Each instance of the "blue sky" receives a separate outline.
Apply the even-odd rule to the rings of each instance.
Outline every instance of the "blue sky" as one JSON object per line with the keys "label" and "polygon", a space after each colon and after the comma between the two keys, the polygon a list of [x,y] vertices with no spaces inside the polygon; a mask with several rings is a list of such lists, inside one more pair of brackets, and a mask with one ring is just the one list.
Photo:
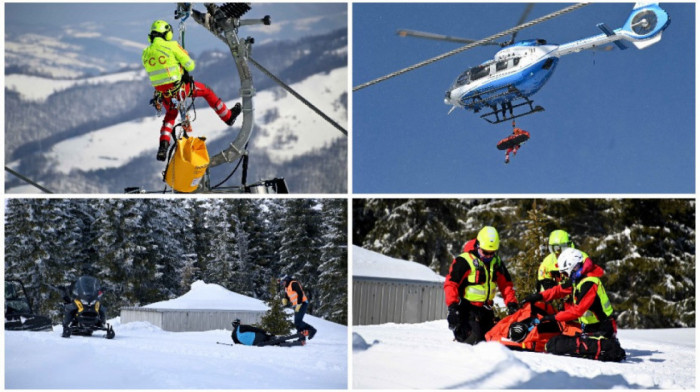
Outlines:
{"label": "blue sky", "polygon": [[[148,31],[152,22],[157,19],[163,19],[171,23],[176,30],[179,21],[174,19],[175,3],[5,3],[6,17],[6,31],[16,33],[29,32],[53,34],[56,27],[69,26],[121,37],[146,44]],[[242,36],[254,35],[258,44],[270,39],[297,39],[305,36],[321,34],[340,28],[347,27],[347,3],[254,3],[250,11],[244,15],[244,19],[259,19],[266,15],[270,15],[273,23],[269,26],[250,26],[240,30]],[[190,19],[186,24],[186,47],[197,54],[200,50],[211,49],[229,50],[224,44]],[[206,10],[202,3],[195,3],[194,8],[202,12]]]}
{"label": "blue sky", "polygon": [[[546,111],[517,119],[517,125],[530,132],[531,138],[508,165],[504,164],[504,152],[496,149],[496,143],[511,133],[510,123],[491,125],[470,111],[456,110],[448,116],[449,107],[443,103],[444,93],[458,75],[467,68],[492,58],[498,47],[479,47],[353,93],[353,192],[358,193],[537,193],[556,194],[597,193],[622,194],[695,193],[695,4],[661,4],[672,20],[660,43],[643,50],[633,48],[603,52],[587,51],[562,57],[552,77],[540,92],[530,97]],[[404,28],[475,39],[483,38],[513,27],[526,4],[462,3],[415,4],[387,3],[383,4],[355,3],[353,7],[353,87],[457,48],[460,44],[396,36],[396,30]],[[517,39],[545,38],[549,43],[560,44],[599,34],[596,24],[603,22],[614,29],[622,26],[631,12],[632,3],[619,4],[594,4],[520,32]],[[527,21],[563,8],[565,4],[536,3]]]}

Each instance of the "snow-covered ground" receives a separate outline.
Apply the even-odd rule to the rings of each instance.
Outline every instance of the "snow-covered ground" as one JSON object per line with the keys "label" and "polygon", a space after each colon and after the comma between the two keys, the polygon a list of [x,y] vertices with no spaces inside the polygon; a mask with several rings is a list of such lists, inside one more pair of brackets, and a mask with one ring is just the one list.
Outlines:
{"label": "snow-covered ground", "polygon": [[19,93],[22,99],[41,102],[46,100],[50,95],[75,86],[87,84],[114,83],[121,81],[136,80],[145,78],[145,71],[140,70],[138,71],[129,71],[94,77],[79,79],[53,79],[37,76],[18,74],[10,74],[5,77],[5,87],[9,90]]}
{"label": "snow-covered ground", "polygon": [[610,389],[614,388],[637,389],[695,389],[696,358],[695,328],[681,329],[621,330],[617,334],[628,358],[623,363],[611,363],[539,353],[512,351],[496,342],[483,343],[473,346],[454,342],[445,320],[415,324],[391,324],[353,327],[353,364],[352,389],[502,389],[508,388],[531,389]]}
{"label": "snow-covered ground", "polygon": [[353,245],[352,248],[353,272],[353,276],[413,280],[444,282],[445,278],[436,273],[426,266],[418,263],[393,258]]}
{"label": "snow-covered ground", "polygon": [[[109,320],[117,334],[113,340],[102,339],[103,333],[97,331],[93,337],[73,336],[67,339],[61,337],[62,328],[56,325],[53,332],[5,331],[5,389],[347,389],[348,371],[348,327],[307,315],[304,320],[318,329],[318,334],[303,347],[255,347],[238,345],[230,346],[216,343],[232,343],[229,330],[197,332],[166,332],[146,322],[121,323],[119,318]],[[230,301],[225,308],[248,309],[259,301],[223,290],[220,286],[195,283],[189,293],[175,300],[160,303],[155,307],[202,308],[207,301],[215,308],[222,308],[222,301]]]}
{"label": "snow-covered ground", "polygon": [[[258,122],[270,110],[277,110],[278,116],[269,123],[261,123],[252,136],[251,141],[257,149],[265,150],[275,163],[280,163],[322,147],[343,136],[340,132],[290,94],[279,97],[281,89],[259,91],[254,98],[255,115]],[[74,169],[86,171],[121,167],[142,153],[152,151],[154,155],[158,144],[159,131],[163,118],[154,115],[96,130],[80,136],[63,141],[55,145],[47,156],[57,162],[53,169],[66,175]],[[340,92],[346,91],[348,72],[347,67],[335,69],[328,74],[314,75],[291,87],[345,128],[347,123],[346,110],[336,105]],[[196,102],[197,117],[193,124],[193,136],[206,136],[210,141],[230,134],[232,142],[240,128],[240,121],[229,127],[199,98]],[[52,83],[41,84],[40,92],[62,87],[56,80]],[[240,100],[235,100],[225,103],[230,107]],[[24,86],[28,84],[17,81],[15,85]],[[15,189],[8,189],[8,193],[16,193]],[[121,77],[130,77],[129,72]],[[210,151],[211,156],[219,151]],[[22,94],[30,94],[23,90]]]}

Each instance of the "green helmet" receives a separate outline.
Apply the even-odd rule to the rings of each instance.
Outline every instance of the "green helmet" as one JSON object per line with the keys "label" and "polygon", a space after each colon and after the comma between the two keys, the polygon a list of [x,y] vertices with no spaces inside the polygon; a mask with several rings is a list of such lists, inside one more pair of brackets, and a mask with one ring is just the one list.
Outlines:
{"label": "green helmet", "polygon": [[563,249],[573,247],[572,241],[570,241],[569,234],[562,230],[555,230],[550,234],[549,241],[549,249],[551,253],[557,254],[561,253]]}
{"label": "green helmet", "polygon": [[489,226],[484,226],[479,232],[477,236],[477,240],[481,249],[488,251],[494,251],[498,250],[500,242],[499,237],[497,230],[493,227]]}
{"label": "green helmet", "polygon": [[152,42],[155,37],[160,37],[169,42],[172,38],[173,34],[173,30],[171,25],[167,22],[163,20],[157,20],[153,22],[149,35],[149,40]]}

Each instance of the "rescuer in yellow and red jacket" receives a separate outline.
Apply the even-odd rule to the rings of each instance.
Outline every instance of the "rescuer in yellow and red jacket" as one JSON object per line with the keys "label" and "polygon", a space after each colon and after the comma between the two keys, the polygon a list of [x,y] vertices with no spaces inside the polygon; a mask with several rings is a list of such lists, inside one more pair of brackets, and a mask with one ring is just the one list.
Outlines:
{"label": "rescuer in yellow and red jacket", "polygon": [[563,311],[543,317],[539,322],[564,322],[576,320],[581,324],[582,332],[576,336],[558,335],[549,340],[545,347],[545,351],[557,355],[565,355],[605,361],[622,361],[627,357],[616,336],[617,328],[612,305],[600,278],[605,274],[600,266],[594,264],[591,259],[575,248],[567,248],[562,251],[558,258],[558,267],[562,277],[566,279],[563,284],[555,286],[544,291],[527,296],[523,302],[530,302],[549,301],[571,295],[574,302]]}
{"label": "rescuer in yellow and red jacket", "polygon": [[513,283],[505,265],[497,253],[500,242],[497,230],[490,226],[486,226],[479,231],[477,238],[466,243],[463,248],[463,253],[454,259],[444,283],[444,289],[448,311],[447,319],[449,327],[454,333],[455,340],[465,343],[474,344],[484,340],[484,336],[494,325],[494,313],[492,308],[497,286],[505,300],[509,314],[515,312],[519,307],[513,288]]}
{"label": "rescuer in yellow and red jacket", "polygon": [[228,109],[224,102],[205,84],[195,81],[189,76],[189,72],[194,71],[195,63],[188,54],[176,41],[172,41],[173,31],[170,24],[162,20],[156,20],[152,25],[148,36],[150,44],[142,53],[142,62],[152,85],[156,91],[152,102],[159,111],[161,102],[166,111],[160,134],[160,141],[157,159],[161,161],[165,161],[167,151],[178,112],[176,105],[173,101],[173,97],[182,100],[186,97],[203,97],[226,125],[232,126],[236,118],[241,111],[241,106],[238,102],[232,110]]}
{"label": "rescuer in yellow and red jacket", "polygon": [[317,331],[314,327],[303,321],[303,319],[309,304],[307,296],[306,296],[300,283],[292,277],[288,275],[284,275],[278,279],[278,282],[285,293],[282,302],[284,306],[290,305],[294,308],[295,312],[294,324],[298,332],[304,336],[309,338],[309,340],[313,338]]}

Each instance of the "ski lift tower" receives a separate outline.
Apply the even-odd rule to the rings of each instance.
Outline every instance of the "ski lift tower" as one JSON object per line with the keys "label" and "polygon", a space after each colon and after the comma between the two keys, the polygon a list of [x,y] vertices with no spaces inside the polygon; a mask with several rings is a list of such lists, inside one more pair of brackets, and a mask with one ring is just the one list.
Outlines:
{"label": "ski lift tower", "polygon": [[[289,193],[284,179],[278,178],[271,180],[264,180],[252,185],[246,185],[248,152],[246,148],[252,133],[254,122],[253,98],[255,90],[248,62],[254,41],[253,37],[239,38],[239,27],[259,24],[270,25],[271,21],[269,14],[261,19],[241,19],[243,15],[251,9],[250,3],[228,3],[218,6],[212,3],[205,3],[207,12],[203,13],[193,9],[191,3],[178,3],[178,7],[175,13],[175,18],[186,17],[190,14],[196,22],[204,27],[227,45],[235,61],[241,84],[242,110],[243,119],[241,129],[235,140],[226,149],[210,158],[210,168],[226,163],[231,163],[238,159],[243,159],[242,190],[246,193]],[[208,173],[202,184],[203,191],[208,192],[217,191],[211,188]]]}

